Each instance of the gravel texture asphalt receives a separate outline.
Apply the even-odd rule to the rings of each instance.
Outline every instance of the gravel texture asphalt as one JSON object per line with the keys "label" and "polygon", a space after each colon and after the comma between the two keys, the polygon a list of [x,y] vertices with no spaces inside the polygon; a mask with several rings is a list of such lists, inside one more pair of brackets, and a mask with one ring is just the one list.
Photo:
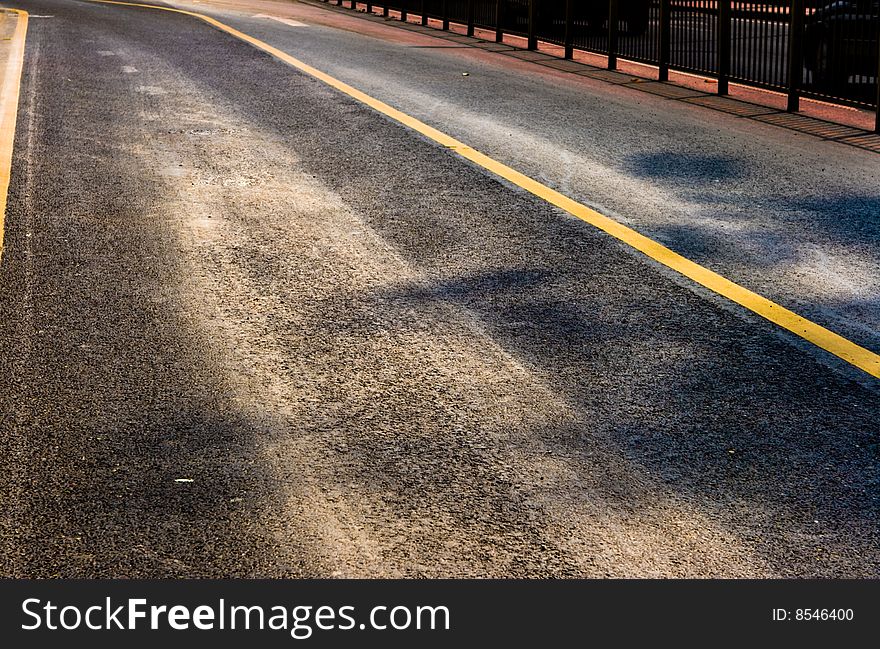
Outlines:
{"label": "gravel texture asphalt", "polygon": [[[284,64],[192,18],[153,10],[56,0],[20,0],[10,4],[47,17],[31,20],[0,284],[0,575],[29,577],[340,576],[863,576],[880,576],[878,509],[878,389],[769,324],[714,299],[584,224],[493,177]],[[578,136],[558,152],[571,161],[567,187],[603,206],[616,185],[611,212],[673,221],[684,212],[710,223],[696,199],[708,196],[719,210],[746,210],[749,231],[771,224],[776,242],[833,238],[843,254],[876,259],[877,199],[868,197],[877,158],[758,126],[676,107],[664,119],[693,127],[676,135],[661,128],[651,97],[627,105],[612,87],[593,85],[577,107],[559,103],[571,90],[561,80],[525,78],[488,64],[471,68],[468,111],[454,93],[437,121],[490,152],[515,109],[498,94],[556,87],[558,95],[529,96],[548,105],[543,135]],[[399,65],[421,65],[424,73],[406,81],[435,85],[435,95],[454,82],[435,69],[452,54],[390,45],[384,58],[370,59],[382,42],[336,28],[336,57],[323,67],[336,75],[344,54],[366,91],[399,92]],[[832,176],[812,164],[819,157],[851,165],[833,188],[815,183],[799,204],[821,215],[816,221],[777,208],[804,186]],[[334,28],[310,26],[288,36],[289,51],[306,59],[331,43]],[[603,146],[630,167],[602,185],[581,175]],[[734,256],[742,240],[703,232],[707,255]],[[521,151],[524,172],[536,172],[554,139]],[[760,289],[784,263],[763,253],[766,273],[751,275]],[[870,217],[862,220],[836,202],[848,189]],[[606,131],[600,120],[632,118],[626,138]],[[597,116],[597,128],[579,129],[568,110]],[[865,323],[874,323],[877,289],[868,284]],[[760,150],[765,155],[760,183],[747,152]],[[657,191],[671,203],[639,189],[660,175]],[[742,272],[758,264],[742,253]]]}

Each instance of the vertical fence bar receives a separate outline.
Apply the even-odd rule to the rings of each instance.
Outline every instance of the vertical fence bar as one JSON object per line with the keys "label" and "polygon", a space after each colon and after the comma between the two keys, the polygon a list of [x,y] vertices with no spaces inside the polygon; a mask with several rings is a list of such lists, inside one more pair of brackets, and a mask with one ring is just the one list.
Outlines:
{"label": "vertical fence bar", "polygon": [[717,56],[717,72],[718,78],[717,95],[727,95],[729,90],[729,79],[731,63],[731,32],[732,10],[732,0],[718,0]]}
{"label": "vertical fence bar", "polygon": [[658,77],[659,81],[668,81],[669,75],[670,50],[671,36],[671,0],[660,0],[659,12],[659,23],[660,35],[658,65]]}
{"label": "vertical fence bar", "polygon": [[400,20],[406,23],[408,15],[406,8],[401,8],[400,13]]}
{"label": "vertical fence bar", "polygon": [[443,0],[442,7],[442,30],[449,30],[449,25],[448,2],[447,0]]}
{"label": "vertical fence bar", "polygon": [[565,27],[563,44],[564,42],[564,58],[569,59],[573,58],[573,4],[574,0],[566,0],[565,11]]}
{"label": "vertical fence bar", "polygon": [[474,36],[474,8],[475,0],[468,0],[467,5],[467,36]]}
{"label": "vertical fence bar", "polygon": [[367,2],[366,5],[366,11],[368,14],[372,14],[373,12],[373,7],[372,2]]}
{"label": "vertical fence bar", "polygon": [[532,50],[537,50],[537,41],[535,20],[536,8],[536,0],[529,0],[528,5],[528,18],[527,41],[527,49]]}
{"label": "vertical fence bar", "polygon": [[424,26],[428,24],[428,20],[426,8],[426,4],[427,0],[421,0],[420,5],[420,24]]}
{"label": "vertical fence bar", "polygon": [[877,27],[878,49],[878,61],[875,82],[876,87],[875,102],[875,109],[876,113],[875,118],[875,133],[880,134],[880,15],[874,20],[878,23]]}
{"label": "vertical fence bar", "polygon": [[787,112],[798,112],[800,105],[800,92],[803,76],[803,38],[805,13],[804,0],[791,0],[791,11],[789,29],[789,70],[787,108]]}
{"label": "vertical fence bar", "polygon": [[383,17],[388,17],[389,15],[389,11],[388,0],[384,0],[383,8],[383,12],[382,13]]}
{"label": "vertical fence bar", "polygon": [[617,61],[619,26],[619,22],[618,18],[619,12],[619,7],[618,0],[609,0],[608,37],[608,61],[607,68],[614,71],[617,67]]}

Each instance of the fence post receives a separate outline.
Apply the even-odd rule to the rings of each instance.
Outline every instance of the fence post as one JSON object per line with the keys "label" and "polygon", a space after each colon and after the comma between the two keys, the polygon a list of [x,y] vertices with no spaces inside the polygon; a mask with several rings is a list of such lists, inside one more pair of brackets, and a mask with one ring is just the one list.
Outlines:
{"label": "fence post", "polygon": [[448,4],[447,0],[444,0],[442,4],[442,30],[449,30],[449,25]]}
{"label": "fence post", "polygon": [[[875,108],[876,113],[875,118],[875,133],[880,134],[880,33],[878,33],[878,61],[876,77],[875,81],[876,83]],[[875,20],[880,23],[880,17]],[[880,25],[878,23],[878,30],[880,30]]]}
{"label": "fence post", "polygon": [[468,0],[467,7],[467,36],[474,36],[474,0]]}
{"label": "fence post", "polygon": [[789,83],[787,105],[787,112],[798,112],[800,104],[800,93],[803,77],[803,41],[805,10],[804,5],[804,0],[791,0],[791,11],[789,27]]}
{"label": "fence post", "polygon": [[368,14],[372,14],[373,12],[373,7],[372,2],[367,2],[366,5],[366,11]]}
{"label": "fence post", "polygon": [[573,0],[566,0],[565,9],[565,24],[564,41],[564,59],[571,59],[573,55]]}
{"label": "fence post", "polygon": [[717,64],[718,85],[717,90],[717,95],[727,95],[729,91],[729,79],[731,63],[731,40],[732,0],[719,0],[718,5],[719,10],[718,21]]}
{"label": "fence post", "polygon": [[608,37],[608,63],[607,68],[610,70],[615,70],[617,66],[617,56],[618,44],[619,26],[618,11],[619,7],[618,0],[609,0]]}
{"label": "fence post", "polygon": [[659,11],[659,23],[660,35],[658,63],[658,81],[668,81],[669,75],[670,54],[671,44],[671,0],[660,0]]}
{"label": "fence post", "polygon": [[389,11],[388,0],[384,0],[383,9],[383,14],[382,12],[383,17],[388,17],[389,15]]}
{"label": "fence post", "polygon": [[426,11],[426,0],[421,0],[420,5],[420,24],[424,26],[428,24],[428,19]]}
{"label": "fence post", "polygon": [[536,0],[529,0],[528,7],[528,18],[527,41],[527,49],[532,50],[537,50],[537,41],[535,21],[536,5]]}
{"label": "fence post", "polygon": [[502,17],[503,15],[503,0],[496,0],[496,30],[495,41],[499,43],[503,42]]}
{"label": "fence post", "polygon": [[406,9],[402,8],[400,11],[400,19],[403,23],[407,21],[408,13]]}

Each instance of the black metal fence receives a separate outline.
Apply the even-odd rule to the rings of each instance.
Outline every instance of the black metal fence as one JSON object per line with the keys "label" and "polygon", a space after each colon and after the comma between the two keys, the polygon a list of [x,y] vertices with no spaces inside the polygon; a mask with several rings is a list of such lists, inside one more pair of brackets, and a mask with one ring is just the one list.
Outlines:
{"label": "black metal fence", "polygon": [[[536,49],[539,41],[563,46],[566,58],[576,49],[606,56],[608,69],[615,69],[619,58],[657,66],[660,80],[666,80],[670,69],[717,78],[719,94],[727,94],[729,81],[788,93],[788,110],[797,110],[802,96],[876,110],[880,104],[880,0],[389,0],[361,4],[350,0],[334,0],[336,5],[374,7],[419,16],[424,25],[429,17],[442,21],[445,30],[450,22],[465,25],[469,34],[477,27],[494,31],[499,42],[505,33],[527,38],[527,48]],[[875,128],[880,132],[880,110]]]}

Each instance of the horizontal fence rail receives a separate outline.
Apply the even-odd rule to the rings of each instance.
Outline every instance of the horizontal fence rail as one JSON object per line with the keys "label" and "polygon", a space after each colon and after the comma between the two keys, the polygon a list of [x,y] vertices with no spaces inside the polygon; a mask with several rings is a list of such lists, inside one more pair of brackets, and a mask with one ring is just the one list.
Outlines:
{"label": "horizontal fence rail", "polygon": [[[659,67],[659,78],[666,81],[670,69],[718,79],[718,94],[727,94],[729,82],[788,93],[788,110],[797,111],[801,96],[847,105],[877,110],[880,103],[880,0],[390,0],[362,4],[351,0],[323,0],[341,6],[398,13],[403,20],[440,21],[444,30],[452,23],[465,26],[469,35],[477,28],[493,31],[499,43],[505,34],[523,37],[529,49],[537,49],[539,41],[562,47],[568,59],[575,49],[607,57],[607,68],[616,69],[618,58]],[[880,134],[880,109],[874,129]]]}

